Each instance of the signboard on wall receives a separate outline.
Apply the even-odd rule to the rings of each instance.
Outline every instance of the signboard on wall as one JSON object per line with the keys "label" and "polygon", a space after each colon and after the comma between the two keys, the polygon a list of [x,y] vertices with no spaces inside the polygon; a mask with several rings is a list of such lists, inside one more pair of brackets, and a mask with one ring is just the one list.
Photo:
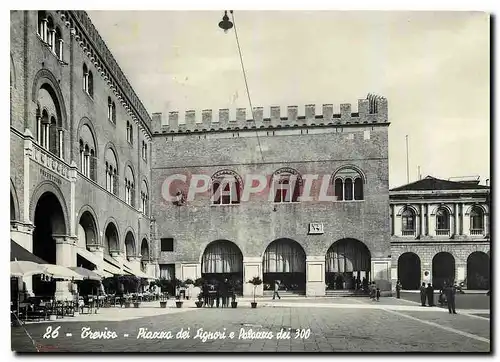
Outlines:
{"label": "signboard on wall", "polygon": [[308,234],[323,234],[324,232],[324,228],[322,223],[309,223],[309,227]]}

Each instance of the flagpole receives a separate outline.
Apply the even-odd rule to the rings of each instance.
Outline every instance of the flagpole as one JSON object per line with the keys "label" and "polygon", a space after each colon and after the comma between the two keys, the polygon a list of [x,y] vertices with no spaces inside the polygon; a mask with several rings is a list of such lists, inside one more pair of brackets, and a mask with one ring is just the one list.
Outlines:
{"label": "flagpole", "polygon": [[409,159],[408,142],[408,135],[406,135],[406,163],[407,179],[407,183],[409,183]]}

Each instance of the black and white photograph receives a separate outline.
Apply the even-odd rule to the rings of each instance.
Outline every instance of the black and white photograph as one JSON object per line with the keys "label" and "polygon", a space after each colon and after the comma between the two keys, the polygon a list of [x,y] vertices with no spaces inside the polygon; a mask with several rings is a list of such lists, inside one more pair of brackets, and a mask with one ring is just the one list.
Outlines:
{"label": "black and white photograph", "polygon": [[[491,58],[493,14],[477,10],[454,10],[264,9],[147,9],[81,10],[54,10],[46,9],[10,10],[10,140],[2,142],[10,156],[10,244],[10,285],[10,350],[16,354],[45,352],[96,353],[305,353],[425,353],[492,352],[490,295],[492,287],[491,220],[492,156]],[[90,7],[81,1],[76,8]]]}

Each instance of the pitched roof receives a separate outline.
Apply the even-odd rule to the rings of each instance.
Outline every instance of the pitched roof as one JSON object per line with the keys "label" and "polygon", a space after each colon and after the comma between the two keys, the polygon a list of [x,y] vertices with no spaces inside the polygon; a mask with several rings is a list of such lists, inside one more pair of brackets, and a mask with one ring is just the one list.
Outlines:
{"label": "pitched roof", "polygon": [[435,190],[471,190],[484,189],[488,189],[491,187],[468,182],[460,182],[438,179],[431,176],[428,176],[423,179],[401,186],[392,189],[389,191],[412,191]]}

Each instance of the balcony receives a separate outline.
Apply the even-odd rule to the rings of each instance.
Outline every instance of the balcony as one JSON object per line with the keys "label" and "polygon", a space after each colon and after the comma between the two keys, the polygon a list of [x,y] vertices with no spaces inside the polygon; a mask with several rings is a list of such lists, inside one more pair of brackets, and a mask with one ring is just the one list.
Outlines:
{"label": "balcony", "polygon": [[482,236],[484,233],[484,229],[480,228],[482,229],[470,229],[470,235],[477,235],[475,236],[479,235]]}
{"label": "balcony", "polygon": [[449,236],[450,230],[448,229],[436,229],[436,235],[439,236]]}
{"label": "balcony", "polygon": [[414,236],[415,234],[415,230],[402,230],[402,235],[405,236]]}

